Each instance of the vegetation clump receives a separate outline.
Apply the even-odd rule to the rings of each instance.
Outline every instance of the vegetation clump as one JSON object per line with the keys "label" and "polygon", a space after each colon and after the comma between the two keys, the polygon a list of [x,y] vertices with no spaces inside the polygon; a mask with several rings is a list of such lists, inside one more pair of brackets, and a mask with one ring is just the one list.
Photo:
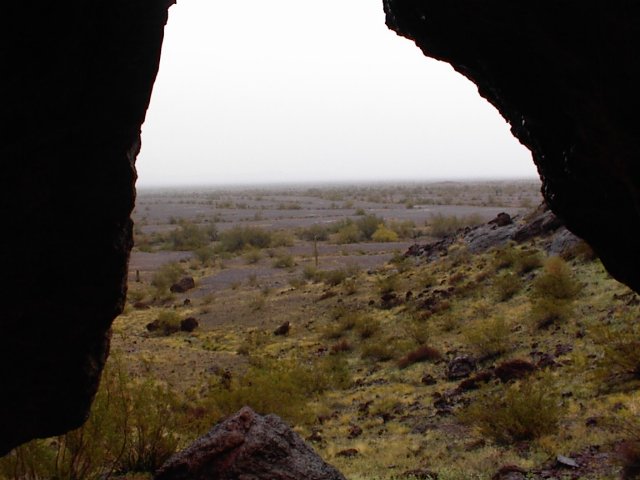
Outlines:
{"label": "vegetation clump", "polygon": [[543,328],[555,323],[567,320],[572,312],[572,302],[580,291],[580,287],[573,277],[570,269],[566,262],[559,257],[551,257],[546,261],[543,272],[536,277],[532,284],[531,297],[531,317],[534,327]]}
{"label": "vegetation clump", "polygon": [[533,440],[549,434],[557,432],[563,413],[558,397],[549,378],[534,380],[526,380],[512,384],[478,399],[460,414],[460,419],[466,423],[474,426],[484,435],[501,444],[508,444],[521,441]]}

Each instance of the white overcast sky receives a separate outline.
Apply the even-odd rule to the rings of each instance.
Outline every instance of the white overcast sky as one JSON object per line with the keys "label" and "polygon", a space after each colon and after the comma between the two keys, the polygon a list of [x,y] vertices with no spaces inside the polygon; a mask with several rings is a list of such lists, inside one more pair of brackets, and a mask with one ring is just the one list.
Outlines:
{"label": "white overcast sky", "polygon": [[508,125],[490,104],[478,95],[476,87],[448,65],[426,58],[412,42],[398,36],[385,27],[381,0],[254,0],[232,1],[210,0],[180,0],[170,10],[159,72],[142,135],[143,147],[137,162],[140,186],[163,185],[392,180],[423,180],[533,177],[537,175],[530,153],[511,136]]}

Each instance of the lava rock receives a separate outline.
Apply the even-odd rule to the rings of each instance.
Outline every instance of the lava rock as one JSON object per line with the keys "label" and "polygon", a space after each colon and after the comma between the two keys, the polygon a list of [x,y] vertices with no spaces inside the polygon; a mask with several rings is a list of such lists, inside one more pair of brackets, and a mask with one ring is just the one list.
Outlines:
{"label": "lava rock", "polygon": [[438,474],[434,471],[423,468],[409,470],[403,473],[403,477],[409,477],[414,478],[420,480],[438,480]]}
{"label": "lava rock", "polygon": [[239,412],[213,427],[211,431],[196,441],[186,449],[170,458],[156,473],[155,480],[234,480],[241,478],[256,480],[345,480],[344,476],[337,470],[323,461],[308,444],[278,417],[274,415],[261,416],[245,406]]}
{"label": "lava rock", "polygon": [[274,330],[273,334],[277,336],[283,336],[288,335],[288,334],[290,330],[290,323],[289,321],[285,321],[285,322]]}
{"label": "lava rock", "polygon": [[175,284],[171,285],[170,290],[173,293],[183,293],[195,288],[195,282],[193,277],[188,276],[182,278]]}
{"label": "lava rock", "polygon": [[505,465],[499,469],[497,473],[492,476],[492,480],[526,480],[527,476],[526,470],[514,465]]}
{"label": "lava rock", "polygon": [[356,438],[362,435],[363,431],[362,428],[357,425],[351,425],[349,431],[348,438],[351,439]]}
{"label": "lava rock", "polygon": [[514,359],[503,362],[495,368],[495,376],[499,378],[501,382],[505,383],[514,380],[524,378],[536,370],[537,367],[532,363],[528,361],[520,359]]}
{"label": "lava rock", "polygon": [[338,456],[350,458],[357,456],[359,453],[358,449],[353,448],[349,448],[351,449],[345,449],[340,451],[336,453],[336,456]]}
{"label": "lava rock", "polygon": [[450,380],[459,380],[468,377],[476,368],[476,364],[475,360],[471,356],[463,355],[455,358],[450,362],[448,363],[446,377]]}
{"label": "lava rock", "polygon": [[488,222],[490,224],[494,225],[498,227],[503,227],[509,225],[513,223],[513,221],[510,215],[504,212],[500,212],[495,218]]}
{"label": "lava rock", "polygon": [[190,317],[183,319],[180,323],[180,330],[186,332],[193,332],[199,325],[199,323],[196,318],[192,317]]}

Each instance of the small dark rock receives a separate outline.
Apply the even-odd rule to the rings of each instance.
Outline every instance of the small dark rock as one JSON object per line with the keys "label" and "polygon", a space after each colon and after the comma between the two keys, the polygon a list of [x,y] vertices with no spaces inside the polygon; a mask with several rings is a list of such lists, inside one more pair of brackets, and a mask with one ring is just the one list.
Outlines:
{"label": "small dark rock", "polygon": [[425,385],[434,385],[438,382],[437,381],[433,375],[426,373],[421,379],[421,383]]}
{"label": "small dark rock", "polygon": [[571,345],[567,344],[557,344],[555,348],[555,352],[554,353],[556,357],[558,357],[566,354],[572,352],[573,348]]}
{"label": "small dark rock", "polygon": [[438,480],[438,474],[428,469],[420,468],[418,469],[409,470],[403,473],[403,477],[412,477],[421,480]]}
{"label": "small dark rock", "polygon": [[290,323],[289,321],[285,321],[284,323],[274,330],[273,334],[277,336],[281,336],[288,335],[288,334],[290,330]]}
{"label": "small dark rock", "polygon": [[340,451],[336,453],[336,456],[340,456],[350,458],[357,456],[359,454],[358,450],[354,448],[349,448],[351,449],[345,449]]}
{"label": "small dark rock", "polygon": [[498,227],[502,227],[513,223],[513,221],[510,215],[504,212],[501,212],[492,220],[487,223],[495,225]]}
{"label": "small dark rock", "polygon": [[171,285],[170,290],[173,293],[183,293],[194,288],[195,288],[195,282],[193,277],[188,276],[182,278],[175,284]]}
{"label": "small dark rock", "polygon": [[486,383],[491,380],[494,376],[494,371],[485,370],[474,375],[462,381],[458,386],[456,390],[458,392],[462,392],[479,389],[481,383]]}
{"label": "small dark rock", "polygon": [[527,474],[526,470],[514,465],[507,465],[500,468],[497,473],[493,475],[492,480],[526,480],[526,476]]}
{"label": "small dark rock", "polygon": [[447,366],[447,379],[452,380],[457,380],[462,379],[467,377],[475,370],[476,366],[476,362],[472,357],[465,355],[454,358]]}
{"label": "small dark rock", "polygon": [[145,310],[150,308],[150,305],[147,303],[143,301],[138,301],[133,304],[133,307],[138,310]]}
{"label": "small dark rock", "polygon": [[362,428],[357,425],[351,425],[350,429],[349,430],[348,438],[351,439],[359,437],[363,432]]}
{"label": "small dark rock", "polygon": [[495,370],[495,375],[499,378],[501,382],[505,383],[509,381],[524,378],[536,370],[536,366],[532,363],[528,361],[520,359],[515,359],[506,361],[497,366]]}
{"label": "small dark rock", "polygon": [[180,330],[186,332],[193,332],[199,326],[199,322],[193,317],[189,317],[184,319],[180,322]]}
{"label": "small dark rock", "polygon": [[183,306],[190,306],[191,304],[191,300],[189,298],[185,298],[183,302]]}

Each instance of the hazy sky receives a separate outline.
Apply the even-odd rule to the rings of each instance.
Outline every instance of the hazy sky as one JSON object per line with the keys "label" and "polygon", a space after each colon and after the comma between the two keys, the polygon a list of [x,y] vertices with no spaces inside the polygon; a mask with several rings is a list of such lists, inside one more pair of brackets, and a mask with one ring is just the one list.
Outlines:
{"label": "hazy sky", "polygon": [[528,151],[511,136],[508,125],[493,107],[478,95],[476,87],[448,65],[426,58],[414,44],[385,28],[382,0],[246,0],[233,2],[214,0],[180,0],[171,8],[162,55],[161,65],[143,131],[143,147],[138,159],[139,185],[180,184],[209,184],[349,180],[400,180],[533,177],[537,174]]}

